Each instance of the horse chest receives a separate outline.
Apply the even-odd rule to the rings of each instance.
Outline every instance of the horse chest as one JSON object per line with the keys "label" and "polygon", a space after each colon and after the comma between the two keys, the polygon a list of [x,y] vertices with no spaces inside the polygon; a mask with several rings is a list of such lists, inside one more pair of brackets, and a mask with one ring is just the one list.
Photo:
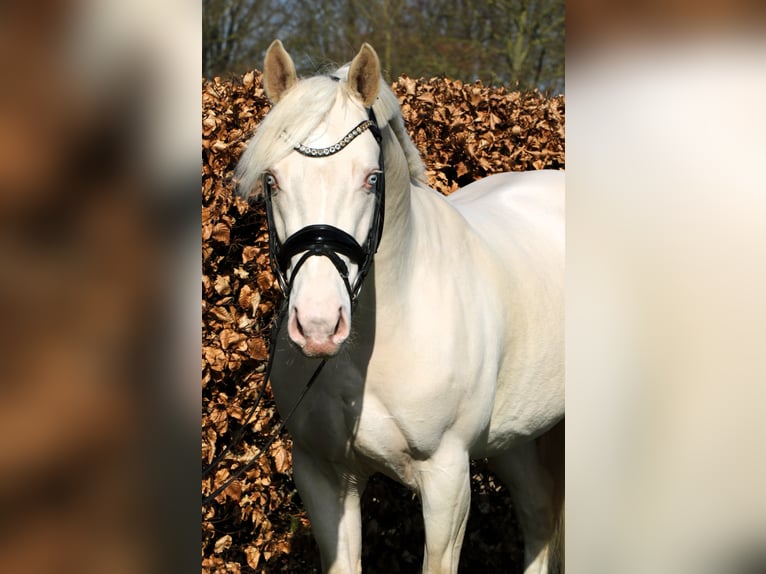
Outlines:
{"label": "horse chest", "polygon": [[411,368],[405,373],[401,369],[382,377],[370,377],[365,383],[363,393],[355,399],[361,402],[353,418],[346,421],[349,434],[349,445],[357,457],[371,465],[374,469],[392,475],[405,484],[413,487],[412,466],[414,462],[429,459],[438,448],[446,432],[456,432],[463,435],[467,444],[481,424],[480,419],[488,415],[488,410],[474,411],[480,401],[468,401],[469,395],[455,388],[454,380],[446,376],[427,376],[417,368]]}
{"label": "horse chest", "polygon": [[373,469],[393,476],[410,487],[415,487],[412,465],[413,460],[427,458],[439,441],[440,434],[436,425],[430,425],[425,421],[420,421],[414,418],[405,419],[393,412],[375,396],[366,396],[363,408],[352,432],[349,436],[349,445],[358,459]]}

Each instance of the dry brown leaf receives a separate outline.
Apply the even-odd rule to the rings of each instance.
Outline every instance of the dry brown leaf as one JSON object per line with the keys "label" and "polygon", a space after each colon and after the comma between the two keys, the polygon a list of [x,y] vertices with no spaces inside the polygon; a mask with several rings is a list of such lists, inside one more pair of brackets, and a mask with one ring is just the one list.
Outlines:
{"label": "dry brown leaf", "polygon": [[258,337],[249,339],[248,344],[248,353],[251,358],[255,360],[266,360],[268,357],[268,350],[267,346],[265,342],[262,338]]}
{"label": "dry brown leaf", "polygon": [[244,247],[242,251],[242,262],[247,263],[252,260],[256,258],[260,253],[260,248],[255,246],[250,245]]}
{"label": "dry brown leaf", "polygon": [[230,278],[227,276],[219,275],[216,279],[214,284],[214,288],[217,293],[221,295],[227,295],[231,293]]}
{"label": "dry brown leaf", "polygon": [[211,308],[210,313],[216,318],[224,323],[234,323],[235,317],[231,310],[223,306],[218,305]]}
{"label": "dry brown leaf", "polygon": [[236,346],[240,343],[246,341],[246,337],[243,334],[227,328],[222,330],[219,335],[219,339],[221,343],[221,347],[225,350],[232,346]]}
{"label": "dry brown leaf", "polygon": [[224,245],[228,245],[230,241],[230,227],[227,223],[219,222],[213,227],[209,237],[211,237],[215,240],[224,244]]}
{"label": "dry brown leaf", "polygon": [[283,444],[275,444],[271,451],[277,472],[282,473],[286,473],[290,467],[291,458],[289,453]]}
{"label": "dry brown leaf", "polygon": [[260,560],[261,553],[256,547],[252,546],[247,546],[245,549],[245,554],[247,563],[250,568],[256,569]]}
{"label": "dry brown leaf", "polygon": [[216,540],[214,547],[214,553],[219,554],[231,547],[232,541],[232,536],[227,534]]}
{"label": "dry brown leaf", "polygon": [[203,349],[204,358],[208,366],[214,371],[222,371],[225,369],[227,361],[225,355],[221,349],[209,346],[205,346]]}
{"label": "dry brown leaf", "polygon": [[258,285],[261,291],[266,291],[271,288],[275,281],[271,271],[265,270],[258,274],[257,281]]}

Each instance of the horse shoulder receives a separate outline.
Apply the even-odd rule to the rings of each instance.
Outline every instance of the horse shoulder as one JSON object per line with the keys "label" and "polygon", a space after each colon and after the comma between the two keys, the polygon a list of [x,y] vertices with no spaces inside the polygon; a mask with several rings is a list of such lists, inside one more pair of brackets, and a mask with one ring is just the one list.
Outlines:
{"label": "horse shoulder", "polygon": [[[482,248],[482,241],[466,223],[464,217],[441,195],[427,188],[414,187],[411,206],[412,228],[411,248],[401,268],[408,270],[403,291],[395,291],[380,284],[378,306],[387,310],[378,317],[377,330],[380,342],[396,356],[399,366],[394,376],[395,383],[387,379],[380,392],[391,396],[383,399],[401,425],[405,435],[416,437],[422,451],[433,451],[438,445],[438,439],[449,428],[469,443],[484,429],[491,413],[495,384],[502,351],[497,337],[504,327],[502,317],[495,312],[503,303],[500,277],[489,277],[497,272],[492,255]],[[427,411],[421,410],[424,404],[431,405]],[[382,298],[393,299],[386,306]]]}

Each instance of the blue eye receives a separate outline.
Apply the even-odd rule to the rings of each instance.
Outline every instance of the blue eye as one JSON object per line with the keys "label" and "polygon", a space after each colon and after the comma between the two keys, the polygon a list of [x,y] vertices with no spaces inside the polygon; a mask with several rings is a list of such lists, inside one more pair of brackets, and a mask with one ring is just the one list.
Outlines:
{"label": "blue eye", "polygon": [[373,187],[377,184],[379,176],[379,174],[377,173],[373,173],[369,175],[368,176],[366,180],[366,186],[369,188]]}
{"label": "blue eye", "polygon": [[269,189],[274,190],[278,188],[278,184],[276,179],[272,174],[268,173],[267,173],[264,178],[265,185],[269,188]]}

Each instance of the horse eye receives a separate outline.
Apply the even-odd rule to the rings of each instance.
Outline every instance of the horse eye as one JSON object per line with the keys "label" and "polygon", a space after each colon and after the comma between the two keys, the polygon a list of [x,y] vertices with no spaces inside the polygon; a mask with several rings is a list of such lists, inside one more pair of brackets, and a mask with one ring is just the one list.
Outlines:
{"label": "horse eye", "polygon": [[266,174],[265,177],[265,185],[272,189],[276,189],[278,188],[278,184],[276,178],[271,174]]}
{"label": "horse eye", "polygon": [[374,187],[377,183],[378,182],[379,174],[375,173],[369,174],[366,180],[366,187],[370,188]]}

